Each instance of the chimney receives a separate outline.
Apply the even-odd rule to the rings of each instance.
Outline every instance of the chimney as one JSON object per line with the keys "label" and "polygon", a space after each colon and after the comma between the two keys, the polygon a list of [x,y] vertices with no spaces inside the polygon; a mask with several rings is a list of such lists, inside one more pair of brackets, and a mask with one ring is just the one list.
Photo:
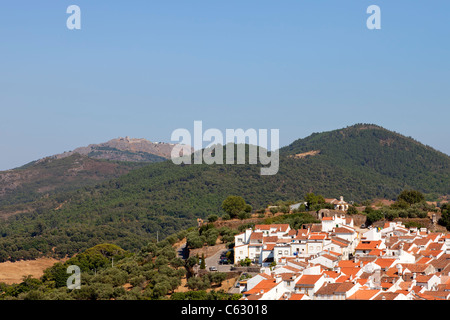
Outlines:
{"label": "chimney", "polygon": [[379,269],[377,269],[374,274],[373,281],[374,285],[378,288],[382,287],[381,286],[381,270]]}
{"label": "chimney", "polygon": [[397,264],[396,267],[397,267],[398,275],[401,276],[402,274],[402,268],[401,264]]}

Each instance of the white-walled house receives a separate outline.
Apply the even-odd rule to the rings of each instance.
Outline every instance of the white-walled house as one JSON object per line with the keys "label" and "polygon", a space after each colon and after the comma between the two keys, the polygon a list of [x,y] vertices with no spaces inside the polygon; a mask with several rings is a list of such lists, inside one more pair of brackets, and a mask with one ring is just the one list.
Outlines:
{"label": "white-walled house", "polygon": [[338,237],[333,237],[332,239],[323,246],[323,251],[329,251],[337,253],[341,255],[342,259],[346,260],[349,258],[349,254],[352,253],[354,249],[352,243],[349,242],[343,239],[337,238]]}
{"label": "white-walled house", "polygon": [[261,281],[255,286],[251,289],[242,292],[243,296],[243,300],[251,299],[264,300],[278,300],[286,293],[290,292],[283,282],[281,276],[279,276],[274,279],[266,279]]}
{"label": "white-walled house", "polygon": [[334,229],[336,228],[347,227],[353,228],[353,220],[352,218],[348,218],[344,215],[335,215],[331,217],[323,217],[321,223],[323,232],[330,232]]}
{"label": "white-walled house", "polygon": [[[263,266],[261,273],[254,277],[240,282],[244,300],[292,300],[297,300],[301,297],[317,300],[326,299],[338,300],[347,299],[393,300],[431,299],[435,297],[446,298],[445,290],[450,272],[450,258],[444,254],[446,248],[444,235],[431,234],[423,231],[418,232],[408,229],[406,234],[400,224],[385,225],[385,234],[375,228],[368,231],[363,236],[347,225],[325,227],[326,232],[320,228],[324,225],[312,224],[305,229],[292,230],[285,226],[270,225],[247,230],[234,238],[241,245],[235,246],[235,260],[241,260],[249,257]],[[322,220],[339,222],[340,217]],[[353,249],[355,258],[348,258]],[[277,265],[268,267],[274,260]]]}
{"label": "white-walled house", "polygon": [[382,235],[379,228],[372,228],[362,234],[362,239],[369,241],[377,241],[382,239]]}
{"label": "white-walled house", "polygon": [[361,240],[358,244],[355,249],[355,256],[364,256],[369,255],[371,251],[377,249],[379,250],[386,249],[386,246],[383,240],[379,240],[371,241],[363,239],[361,239]]}
{"label": "white-walled house", "polygon": [[274,246],[273,251],[274,260],[278,265],[280,262],[282,257],[290,257],[291,255],[291,247],[290,243],[278,243]]}
{"label": "white-walled house", "polygon": [[303,274],[298,280],[295,285],[295,293],[303,294],[307,295],[312,298],[317,290],[327,281],[327,279],[324,274],[318,274],[320,275],[312,274]]}
{"label": "white-walled house", "polygon": [[314,296],[314,300],[344,300],[353,295],[356,291],[360,289],[361,285],[359,283],[347,282],[341,283],[325,283],[322,287],[318,289]]}
{"label": "white-walled house", "polygon": [[254,232],[261,232],[266,236],[276,236],[280,238],[284,237],[288,234],[291,229],[289,225],[290,224],[272,224],[268,225],[255,225]]}
{"label": "white-walled house", "polygon": [[339,260],[339,258],[331,254],[324,253],[314,258],[309,260],[309,263],[314,264],[320,265],[324,267],[325,268],[331,269],[335,267],[337,264]]}
{"label": "white-walled house", "polygon": [[235,236],[235,246],[240,246],[246,244],[250,243],[249,242],[250,237],[253,232],[252,229],[246,229],[243,233],[236,235]]}
{"label": "white-walled house", "polygon": [[349,241],[351,243],[353,243],[358,237],[358,235],[356,231],[352,228],[345,226],[341,227],[335,228],[332,230],[332,234],[339,238]]}
{"label": "white-walled house", "polygon": [[415,281],[416,281],[416,285],[424,287],[426,290],[430,290],[434,289],[437,285],[441,283],[441,279],[434,274],[429,274],[431,275],[420,275],[416,276]]}
{"label": "white-walled house", "polygon": [[235,246],[234,249],[234,264],[237,264],[239,261],[244,260],[249,257],[248,243],[243,245]]}
{"label": "white-walled house", "polygon": [[246,291],[253,289],[257,284],[264,280],[269,280],[273,277],[265,273],[260,273],[247,280],[243,281],[242,282],[246,284],[245,288],[243,289]]}

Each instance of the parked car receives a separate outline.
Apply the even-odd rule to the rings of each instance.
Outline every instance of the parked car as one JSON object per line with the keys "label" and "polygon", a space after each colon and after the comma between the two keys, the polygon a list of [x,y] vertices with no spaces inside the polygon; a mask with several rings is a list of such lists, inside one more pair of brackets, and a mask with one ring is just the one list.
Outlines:
{"label": "parked car", "polygon": [[212,266],[208,268],[210,269],[208,270],[213,271],[217,271],[217,268],[214,266]]}

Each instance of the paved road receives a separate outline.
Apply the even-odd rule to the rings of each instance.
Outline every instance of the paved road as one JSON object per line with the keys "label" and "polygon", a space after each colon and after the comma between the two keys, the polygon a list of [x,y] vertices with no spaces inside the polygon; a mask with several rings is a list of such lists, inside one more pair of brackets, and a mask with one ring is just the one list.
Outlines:
{"label": "paved road", "polygon": [[231,265],[221,265],[219,264],[220,256],[221,254],[226,252],[227,251],[225,248],[224,250],[220,250],[215,254],[212,256],[205,259],[207,271],[210,268],[208,267],[215,266],[219,272],[225,272],[230,271],[231,267]]}
{"label": "paved road", "polygon": [[188,258],[188,256],[186,248],[186,241],[184,241],[184,242],[177,246],[176,250],[177,254],[178,257],[184,260]]}

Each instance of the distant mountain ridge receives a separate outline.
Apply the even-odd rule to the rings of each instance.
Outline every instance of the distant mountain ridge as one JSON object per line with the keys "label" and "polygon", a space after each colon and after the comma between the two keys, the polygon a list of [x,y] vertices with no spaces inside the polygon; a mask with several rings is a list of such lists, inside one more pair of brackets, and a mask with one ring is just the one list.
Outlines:
{"label": "distant mountain ridge", "polygon": [[29,163],[19,168],[4,171],[0,171],[0,206],[27,202],[35,200],[42,196],[58,192],[69,191],[81,187],[87,186],[121,176],[132,170],[150,163],[165,161],[170,157],[174,144],[159,142],[152,142],[145,139],[125,138],[120,137],[100,144],[91,144],[86,147],[79,147],[72,151],[43,158]]}
{"label": "distant mountain ridge", "polygon": [[96,144],[91,144],[86,147],[79,147],[72,151],[59,154],[53,156],[54,158],[59,159],[70,156],[76,153],[96,159],[101,159],[121,161],[144,162],[152,161],[160,157],[166,159],[171,158],[171,152],[175,144],[160,142],[152,142],[142,138],[119,137],[104,143]]}

